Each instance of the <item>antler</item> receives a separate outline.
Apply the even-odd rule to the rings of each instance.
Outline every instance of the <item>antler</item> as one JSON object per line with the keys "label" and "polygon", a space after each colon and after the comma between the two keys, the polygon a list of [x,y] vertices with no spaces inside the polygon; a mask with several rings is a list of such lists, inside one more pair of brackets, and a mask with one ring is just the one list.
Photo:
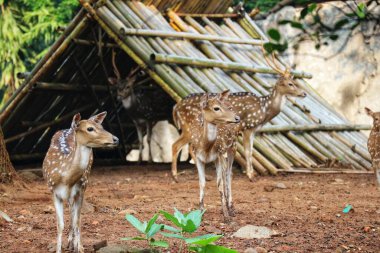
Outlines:
{"label": "antler", "polygon": [[278,65],[277,65],[274,53],[272,51],[271,57],[272,55],[272,62],[271,64],[268,58],[267,59],[266,53],[263,46],[263,43],[261,47],[263,54],[264,58],[266,62],[268,65],[269,66],[277,72],[282,75],[288,75],[290,72],[291,68],[285,64],[286,68],[285,70],[282,70],[280,66]]}
{"label": "antler", "polygon": [[118,81],[119,80],[121,79],[121,77],[120,73],[116,65],[115,59],[116,53],[113,49],[112,52],[112,64],[114,73]]}

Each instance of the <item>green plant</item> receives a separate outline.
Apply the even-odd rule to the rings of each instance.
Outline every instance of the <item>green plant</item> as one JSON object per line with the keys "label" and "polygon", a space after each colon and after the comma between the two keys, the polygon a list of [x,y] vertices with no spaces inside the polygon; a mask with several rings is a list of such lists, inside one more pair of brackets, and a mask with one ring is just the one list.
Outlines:
{"label": "green plant", "polygon": [[[184,243],[187,247],[187,250],[191,252],[206,253],[237,253],[236,250],[213,244],[224,235],[207,234],[194,237],[188,237],[192,234],[200,227],[204,211],[199,210],[195,210],[185,214],[184,214],[175,208],[174,214],[171,214],[165,211],[160,211],[160,213],[155,215],[147,222],[142,222],[132,215],[126,215],[127,221],[140,232],[143,236],[127,238],[122,238],[122,240],[130,240],[147,241],[151,249],[154,247],[159,247],[168,248],[169,244],[167,241],[154,239],[158,232],[164,237],[169,238],[180,239],[180,244],[179,253],[183,251]],[[176,227],[163,224],[157,224],[155,223],[161,213],[162,215]]]}
{"label": "green plant", "polygon": [[176,207],[173,215],[165,211],[159,211],[166,219],[174,224],[178,229],[177,231],[172,229],[172,233],[161,232],[162,235],[169,238],[176,238],[181,240],[180,248],[179,252],[181,252],[183,247],[184,242],[187,246],[188,250],[192,252],[211,253],[236,253],[237,251],[221,246],[216,245],[212,244],[224,235],[207,234],[189,238],[184,236],[187,234],[190,235],[197,231],[201,223],[203,215],[205,211],[197,210],[192,211],[186,214],[181,213]]}
{"label": "green plant", "polygon": [[130,240],[147,241],[150,248],[157,247],[159,247],[168,248],[169,244],[165,241],[161,240],[156,240],[154,237],[159,231],[164,229],[165,225],[157,224],[155,222],[159,216],[159,214],[155,214],[147,223],[146,221],[142,222],[132,215],[127,214],[129,215],[126,215],[126,220],[134,227],[145,236],[140,236],[128,238],[122,238],[122,240]]}

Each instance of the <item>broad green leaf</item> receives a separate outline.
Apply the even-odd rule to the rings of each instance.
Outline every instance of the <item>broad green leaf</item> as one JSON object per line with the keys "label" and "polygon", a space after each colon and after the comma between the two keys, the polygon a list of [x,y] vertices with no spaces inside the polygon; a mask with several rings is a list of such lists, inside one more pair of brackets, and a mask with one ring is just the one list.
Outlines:
{"label": "broad green leaf", "polygon": [[291,27],[303,30],[304,29],[303,24],[300,23],[295,21],[292,21],[291,23]]}
{"label": "broad green leaf", "polygon": [[155,246],[160,247],[167,248],[169,247],[169,243],[165,241],[162,241],[158,240],[156,241],[152,241],[149,243],[151,246]]}
{"label": "broad green leaf", "polygon": [[269,42],[268,43],[264,43],[263,48],[264,46],[265,51],[270,54],[271,53],[274,51],[273,45],[274,45],[273,43]]}
{"label": "broad green leaf", "polygon": [[206,234],[207,235],[202,235],[197,237],[191,238],[184,239],[187,244],[196,244],[202,246],[208,245],[209,244],[221,238],[222,236],[223,235]]}
{"label": "broad green leaf", "polygon": [[163,228],[163,225],[157,224],[154,223],[151,227],[149,231],[148,231],[146,235],[147,235],[148,238],[151,238],[152,237]]}
{"label": "broad green leaf", "polygon": [[280,25],[283,25],[288,24],[292,22],[291,20],[285,20],[287,19],[278,21],[279,26]]}
{"label": "broad green leaf", "polygon": [[157,219],[159,215],[160,214],[155,214],[149,221],[145,230],[145,233],[148,233],[152,226],[155,222]]}
{"label": "broad green leaf", "polygon": [[146,238],[140,237],[129,237],[125,238],[121,238],[121,240],[146,240]]}
{"label": "broad green leaf", "polygon": [[178,219],[169,213],[165,211],[161,210],[160,212],[166,219],[170,221],[175,225],[178,227],[182,227],[182,225]]}
{"label": "broad green leaf", "polygon": [[356,13],[359,18],[364,18],[366,15],[365,10],[366,6],[364,2],[362,2],[358,4],[357,8]]}
{"label": "broad green leaf", "polygon": [[159,234],[161,234],[166,237],[170,238],[185,239],[187,239],[180,234],[176,234],[170,233],[162,232]]}
{"label": "broad green leaf", "polygon": [[183,213],[181,213],[178,209],[174,208],[175,212],[174,210],[174,215],[181,224],[185,225],[186,223],[186,219]]}
{"label": "broad green leaf", "polygon": [[317,7],[317,4],[315,3],[310,4],[307,8],[308,8],[308,13],[312,13]]}
{"label": "broad green leaf", "polygon": [[166,230],[171,232],[178,233],[182,231],[178,229],[171,226],[166,225],[162,225],[164,226],[163,229],[164,230]]}
{"label": "broad green leaf", "polygon": [[145,228],[144,224],[143,224],[135,217],[133,215],[127,214],[126,216],[126,220],[133,226],[142,233],[145,233]]}
{"label": "broad green leaf", "polygon": [[281,36],[278,30],[273,28],[272,28],[267,31],[267,32],[270,38],[271,38],[276,41],[280,41],[281,37]]}
{"label": "broad green leaf", "polygon": [[205,211],[197,210],[195,210],[191,212],[186,215],[186,217],[189,221],[189,219],[193,221],[194,225],[198,228],[200,226],[202,219],[202,217]]}
{"label": "broad green leaf", "polygon": [[306,7],[302,9],[300,13],[300,19],[304,19],[309,12],[308,9],[308,7]]}
{"label": "broad green leaf", "polygon": [[336,34],[333,34],[329,36],[330,39],[334,41],[338,39],[340,37]]}
{"label": "broad green leaf", "polygon": [[206,253],[238,253],[238,251],[221,246],[209,244],[210,245],[203,246],[201,251],[199,252]]}
{"label": "broad green leaf", "polygon": [[187,220],[186,225],[182,227],[183,231],[188,233],[192,233],[196,231],[197,229],[197,227],[192,220]]}

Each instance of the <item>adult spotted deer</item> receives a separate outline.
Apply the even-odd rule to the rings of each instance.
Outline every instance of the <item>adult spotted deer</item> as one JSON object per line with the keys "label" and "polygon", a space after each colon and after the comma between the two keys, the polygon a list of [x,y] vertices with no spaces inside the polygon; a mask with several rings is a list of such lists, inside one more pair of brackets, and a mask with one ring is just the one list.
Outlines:
{"label": "adult spotted deer", "polygon": [[368,108],[365,108],[366,113],[373,118],[373,126],[367,143],[368,149],[372,159],[372,166],[375,172],[378,184],[378,188],[380,191],[380,112],[374,112]]}
{"label": "adult spotted deer", "polygon": [[[198,172],[200,189],[200,208],[204,209],[204,190],[206,182],[205,177],[205,164],[211,162],[215,162],[217,177],[217,183],[221,198],[223,215],[227,221],[233,213],[231,186],[231,173],[235,150],[235,142],[238,132],[236,126],[240,119],[234,112],[230,110],[227,101],[229,95],[229,91],[225,91],[212,97],[207,94],[200,95],[198,102],[199,106],[193,110],[193,108],[182,109],[192,97],[183,99],[173,108],[173,116],[176,126],[182,130],[182,136],[177,142],[173,144],[173,149],[181,139],[190,140],[192,152]],[[227,155],[227,162],[224,156]]]}
{"label": "adult spotted deer", "polygon": [[147,135],[147,139],[149,151],[148,156],[148,161],[152,162],[151,145],[150,147],[153,126],[157,121],[170,119],[171,109],[173,105],[172,99],[162,90],[152,85],[151,80],[138,66],[132,69],[129,73],[126,78],[122,78],[115,61],[116,52],[112,51],[112,60],[113,70],[116,77],[109,77],[108,79],[109,83],[117,87],[117,99],[122,102],[124,108],[127,114],[131,119],[137,131],[139,146],[139,155],[138,162],[142,162],[143,138],[145,132]]}
{"label": "adult spotted deer", "polygon": [[84,193],[86,189],[93,159],[92,148],[107,147],[115,147],[119,142],[118,138],[103,129],[101,124],[106,116],[106,112],[101,113],[91,117],[87,120],[82,120],[79,113],[74,116],[70,128],[59,131],[53,136],[49,149],[43,163],[43,174],[53,195],[53,199],[55,207],[57,219],[57,228],[58,232],[57,239],[57,246],[56,253],[62,252],[62,234],[64,227],[64,201],[68,201],[70,208],[71,223],[69,234],[69,250],[74,250],[74,252],[83,252],[81,241],[80,214],[83,201]]}
{"label": "adult spotted deer", "polygon": [[[244,153],[246,160],[247,167],[246,168],[247,176],[252,180],[254,174],[252,164],[252,150],[254,135],[254,133],[269,121],[279,114],[285,102],[285,97],[288,96],[305,97],[306,94],[296,83],[288,68],[284,71],[276,65],[271,65],[266,57],[265,58],[269,66],[270,66],[280,74],[280,76],[270,94],[265,96],[256,96],[255,94],[248,92],[243,92],[231,93],[227,100],[231,105],[232,110],[237,113],[240,118],[239,130],[242,134],[243,138]],[[197,117],[197,114],[191,111],[195,111],[199,112],[199,102],[203,95],[203,93],[197,93],[189,96],[181,105],[177,110],[181,110],[185,111],[185,116],[190,117]],[[191,141],[188,134],[184,133],[187,129],[182,129],[182,134],[180,138],[173,146],[172,153],[173,157],[172,162],[172,175],[177,182],[177,157],[182,147]]]}

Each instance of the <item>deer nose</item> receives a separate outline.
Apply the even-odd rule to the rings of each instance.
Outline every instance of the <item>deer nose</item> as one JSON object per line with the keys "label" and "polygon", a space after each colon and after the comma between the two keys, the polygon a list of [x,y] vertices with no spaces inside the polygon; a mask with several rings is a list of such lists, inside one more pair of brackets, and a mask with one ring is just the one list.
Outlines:
{"label": "deer nose", "polygon": [[118,145],[117,144],[119,143],[119,139],[115,136],[113,136],[113,140],[114,144]]}
{"label": "deer nose", "polygon": [[239,116],[235,116],[235,120],[237,124],[238,123],[240,122],[240,117]]}

